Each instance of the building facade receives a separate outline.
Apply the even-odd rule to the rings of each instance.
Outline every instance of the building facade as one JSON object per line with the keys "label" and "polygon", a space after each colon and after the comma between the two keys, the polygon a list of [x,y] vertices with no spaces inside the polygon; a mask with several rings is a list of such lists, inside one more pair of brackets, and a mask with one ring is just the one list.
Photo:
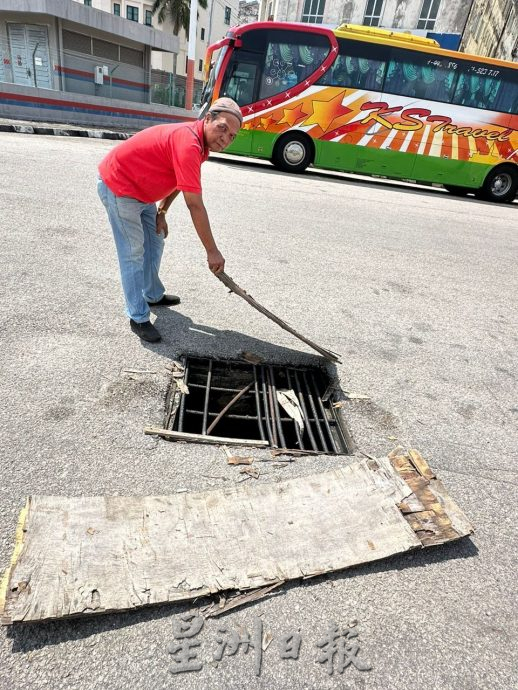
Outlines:
{"label": "building facade", "polygon": [[461,49],[467,52],[507,60],[518,61],[518,0],[493,0],[489,3],[484,0],[475,0],[472,7],[461,44]]}
{"label": "building facade", "polygon": [[0,7],[0,115],[19,119],[28,119],[137,128],[158,122],[188,119],[193,115],[152,104],[152,52],[174,54],[178,52],[179,42],[178,37],[69,0],[33,0],[29,3],[22,3],[18,0],[2,0]]}
{"label": "building facade", "polygon": [[442,33],[462,33],[470,10],[472,0],[261,0],[259,16],[261,21],[271,20],[316,23],[337,26],[343,23],[348,23],[406,30],[418,30]]}
{"label": "building facade", "polygon": [[259,0],[239,0],[239,9],[237,25],[247,24],[258,21],[259,13]]}
{"label": "building facade", "polygon": [[[230,27],[238,24],[239,0],[208,0],[207,9],[198,6],[197,36],[194,71],[195,82],[194,89],[194,103],[196,104],[201,94],[203,73],[203,62],[206,49],[208,45],[223,38]],[[183,107],[185,101],[188,37],[182,28],[178,35],[178,53],[168,54],[153,51],[151,59],[153,74],[152,98],[156,102]],[[173,25],[167,18],[163,23],[159,23],[157,15],[152,13],[152,3],[141,0],[120,0],[116,3],[111,0],[73,0],[79,4],[85,4],[108,13],[119,16],[129,22],[135,22],[149,26],[173,36]]]}

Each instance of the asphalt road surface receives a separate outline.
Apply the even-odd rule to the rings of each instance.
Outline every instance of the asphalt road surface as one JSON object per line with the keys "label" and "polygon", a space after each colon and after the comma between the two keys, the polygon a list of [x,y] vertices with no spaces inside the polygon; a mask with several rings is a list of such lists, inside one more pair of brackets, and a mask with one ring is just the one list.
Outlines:
{"label": "asphalt road surface", "polygon": [[[0,688],[146,689],[289,690],[340,688],[368,690],[510,690],[518,687],[517,506],[517,301],[518,229],[516,205],[499,206],[468,199],[457,199],[440,190],[311,173],[301,176],[284,175],[263,164],[242,164],[219,157],[204,166],[204,196],[229,275],[258,300],[315,341],[343,356],[335,371],[344,390],[369,395],[371,400],[352,400],[343,408],[359,455],[384,455],[397,445],[420,450],[475,526],[473,538],[284,586],[274,596],[205,623],[197,650],[202,670],[172,675],[173,622],[202,603],[171,605],[69,620],[0,629]],[[169,212],[170,232],[161,273],[169,291],[182,295],[180,307],[155,311],[163,343],[145,348],[130,331],[124,312],[113,243],[104,210],[96,196],[96,165],[114,142],[0,133],[1,348],[0,566],[9,564],[18,514],[29,494],[104,495],[160,494],[222,487],[241,478],[239,468],[228,466],[221,448],[169,443],[142,434],[144,425],[160,424],[167,378],[165,365],[183,353],[235,357],[245,350],[284,362],[315,362],[310,350],[227,291],[210,273],[182,199]],[[344,627],[357,620],[359,659],[373,668],[364,672],[353,665],[331,676],[316,659],[330,620]],[[273,641],[263,654],[261,676],[254,675],[254,650],[214,661],[219,626],[252,631],[258,615]],[[271,482],[342,466],[348,457],[301,458],[283,467],[262,463],[258,482]],[[279,642],[288,633],[301,634],[299,659],[280,659]]]}

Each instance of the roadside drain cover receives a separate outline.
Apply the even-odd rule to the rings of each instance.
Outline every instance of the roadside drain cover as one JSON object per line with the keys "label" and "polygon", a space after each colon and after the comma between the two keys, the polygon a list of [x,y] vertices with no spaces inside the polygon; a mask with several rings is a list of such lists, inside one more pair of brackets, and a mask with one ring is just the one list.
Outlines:
{"label": "roadside drain cover", "polygon": [[348,454],[352,451],[350,438],[340,410],[334,407],[339,391],[323,371],[318,368],[257,364],[235,361],[185,357],[173,369],[172,379],[166,400],[164,428],[170,432],[169,439],[260,446],[332,454]]}

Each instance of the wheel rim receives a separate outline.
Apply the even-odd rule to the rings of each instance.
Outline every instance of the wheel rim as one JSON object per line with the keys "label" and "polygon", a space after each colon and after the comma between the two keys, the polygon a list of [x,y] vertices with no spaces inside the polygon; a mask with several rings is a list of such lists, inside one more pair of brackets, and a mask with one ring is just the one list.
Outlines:
{"label": "wheel rim", "polygon": [[284,160],[290,165],[297,165],[301,163],[304,159],[306,154],[306,150],[304,145],[298,141],[291,141],[284,147],[283,154]]}
{"label": "wheel rim", "polygon": [[491,183],[490,190],[493,195],[498,197],[503,196],[508,193],[512,186],[512,176],[506,172],[502,172],[497,174],[494,178]]}

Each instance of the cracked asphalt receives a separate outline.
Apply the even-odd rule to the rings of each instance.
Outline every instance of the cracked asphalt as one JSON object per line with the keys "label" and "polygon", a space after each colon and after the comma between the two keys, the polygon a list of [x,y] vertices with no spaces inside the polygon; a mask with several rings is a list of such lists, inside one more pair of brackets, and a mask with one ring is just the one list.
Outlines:
{"label": "cracked asphalt", "polygon": [[[452,197],[441,190],[313,171],[300,177],[281,174],[266,164],[217,156],[204,166],[204,196],[229,275],[260,302],[316,342],[342,355],[342,364],[329,368],[344,390],[368,395],[370,400],[351,400],[343,408],[357,451],[381,456],[397,445],[420,450],[476,528],[472,538],[284,586],[261,601],[206,621],[199,635],[202,671],[172,674],[173,620],[209,602],[201,601],[0,629],[0,689],[181,688],[297,690],[412,690],[417,687],[445,690],[500,690],[518,688],[517,487],[518,218],[517,204],[502,206]],[[17,516],[30,494],[101,495],[159,494],[219,488],[242,478],[237,467],[228,466],[221,448],[169,443],[143,434],[143,426],[160,424],[168,378],[166,365],[183,353],[235,357],[245,350],[281,362],[311,363],[319,361],[308,348],[231,294],[211,275],[182,200],[169,213],[170,234],[161,272],[168,290],[183,297],[178,309],[156,309],[156,324],[164,338],[161,344],[145,347],[130,331],[123,310],[113,240],[95,188],[96,164],[115,142],[0,133],[1,349],[0,568],[10,562]],[[373,669],[361,672],[353,665],[330,676],[316,658],[330,620],[344,627],[357,620],[359,658]],[[263,655],[261,676],[254,675],[254,650],[214,661],[219,627],[252,630],[257,615],[273,639]],[[350,461],[347,457],[300,458],[287,465],[260,463],[261,483],[324,471]],[[279,658],[281,636],[298,631],[303,639],[298,660]],[[260,459],[267,459],[267,451],[252,451]]]}

